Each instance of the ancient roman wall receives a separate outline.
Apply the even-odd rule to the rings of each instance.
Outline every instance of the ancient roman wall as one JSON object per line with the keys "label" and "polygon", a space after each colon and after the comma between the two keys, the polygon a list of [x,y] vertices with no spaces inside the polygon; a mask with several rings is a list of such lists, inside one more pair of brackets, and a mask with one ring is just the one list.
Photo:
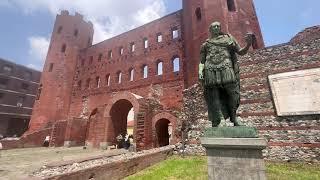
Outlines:
{"label": "ancient roman wall", "polygon": [[[305,37],[305,42],[303,38],[299,38],[299,42],[296,41],[255,51],[239,59],[241,75],[241,104],[238,113],[242,121],[247,125],[256,127],[262,137],[266,138],[268,142],[268,147],[264,154],[267,159],[272,160],[288,160],[319,161],[320,153],[320,114],[311,115],[291,116],[277,116],[268,80],[268,75],[286,72],[316,68],[320,68],[320,28],[314,27],[310,29],[319,29],[317,31],[313,30],[312,34],[314,38],[307,35],[303,32],[308,32],[310,28],[298,34],[299,37]],[[201,86],[196,85],[184,91],[184,108],[180,119],[187,121],[189,144],[198,144],[202,129],[211,125],[207,120],[206,106],[203,97]],[[188,152],[202,152],[203,148],[193,145],[189,145]],[[314,33],[318,33],[318,36],[314,36]],[[199,97],[195,99],[195,95]]]}
{"label": "ancient roman wall", "polygon": [[[69,116],[79,116],[83,110],[83,97],[88,98],[88,111],[90,113],[94,109],[102,105],[107,104],[111,94],[114,92],[128,91],[144,97],[152,96],[155,93],[159,96],[162,104],[169,108],[174,107],[180,107],[179,102],[182,97],[183,82],[182,81],[183,51],[181,33],[181,12],[179,11],[145,25],[95,45],[82,51],[78,61],[76,72],[77,73],[74,79],[74,85],[71,108]],[[174,72],[173,60],[179,57],[179,71]],[[163,75],[157,75],[157,63],[162,62]],[[148,78],[143,78],[143,67],[148,66]],[[172,31],[177,28],[179,36],[175,39],[172,38]],[[157,42],[157,35],[162,34],[162,42]],[[148,39],[148,47],[144,49],[144,39]],[[130,71],[134,69],[133,80],[130,80]],[[117,82],[121,71],[122,77],[121,83]],[[135,46],[133,53],[130,47],[133,43]],[[123,54],[120,54],[121,48],[123,48]],[[110,81],[108,86],[108,78],[110,75]],[[112,51],[112,57],[110,57],[110,51]],[[88,79],[91,79],[88,86]],[[99,86],[97,80],[100,79]],[[158,90],[154,93],[153,89]]]}

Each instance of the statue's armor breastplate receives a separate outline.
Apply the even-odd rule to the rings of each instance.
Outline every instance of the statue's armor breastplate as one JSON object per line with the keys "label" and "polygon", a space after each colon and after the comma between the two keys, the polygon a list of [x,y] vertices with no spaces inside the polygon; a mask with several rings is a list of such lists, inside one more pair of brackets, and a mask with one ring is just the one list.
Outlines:
{"label": "statue's armor breastplate", "polygon": [[223,70],[227,68],[232,68],[232,65],[231,56],[227,47],[219,46],[211,44],[210,44],[208,48],[207,49],[206,60],[205,65],[205,69],[210,70],[216,71],[217,70]]}

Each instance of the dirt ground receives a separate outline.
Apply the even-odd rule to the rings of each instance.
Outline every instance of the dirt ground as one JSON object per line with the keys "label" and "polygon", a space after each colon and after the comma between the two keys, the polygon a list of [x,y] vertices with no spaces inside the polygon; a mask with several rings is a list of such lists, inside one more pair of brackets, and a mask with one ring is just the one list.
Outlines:
{"label": "dirt ground", "polygon": [[10,180],[23,179],[33,172],[37,170],[43,166],[50,163],[73,160],[84,158],[88,158],[90,157],[104,155],[108,155],[111,151],[95,149],[83,149],[82,147],[78,147],[66,148],[61,147],[57,148],[28,148],[22,149],[4,150],[0,151],[0,180]]}

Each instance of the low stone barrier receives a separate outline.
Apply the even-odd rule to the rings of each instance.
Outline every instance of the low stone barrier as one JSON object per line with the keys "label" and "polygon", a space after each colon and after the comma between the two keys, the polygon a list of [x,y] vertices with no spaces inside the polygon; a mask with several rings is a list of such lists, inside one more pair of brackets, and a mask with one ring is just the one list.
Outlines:
{"label": "low stone barrier", "polygon": [[45,167],[36,172],[33,173],[32,179],[36,179],[59,180],[76,180],[99,179],[121,179],[127,176],[131,175],[148,167],[164,160],[173,153],[174,146],[167,146],[165,147],[142,151],[135,153],[130,153],[122,154],[118,156],[109,157],[100,159],[91,160],[79,163],[75,163],[63,166],[49,168]]}

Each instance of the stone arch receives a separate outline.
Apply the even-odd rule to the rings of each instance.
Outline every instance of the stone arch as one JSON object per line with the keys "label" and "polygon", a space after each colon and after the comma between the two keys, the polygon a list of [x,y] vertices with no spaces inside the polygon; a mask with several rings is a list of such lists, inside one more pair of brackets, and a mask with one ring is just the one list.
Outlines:
{"label": "stone arch", "polygon": [[175,144],[177,140],[176,136],[177,136],[176,132],[175,132],[177,121],[177,117],[172,114],[168,112],[163,112],[156,114],[152,119],[152,125],[153,135],[154,147],[158,147],[162,145],[159,144],[159,138],[157,134],[157,124],[158,126],[160,122],[162,124],[168,122],[172,125],[171,126],[172,129],[171,136],[170,140],[171,139],[168,144]]}
{"label": "stone arch", "polygon": [[[123,131],[124,125],[124,118],[128,116],[127,115],[122,113],[128,113],[132,107],[134,110],[134,126],[133,133],[134,143],[137,143],[139,140],[137,132],[138,118],[138,114],[141,113],[141,100],[144,98],[142,97],[129,92],[122,92],[114,95],[109,102],[106,107],[104,113],[104,119],[106,120],[105,131],[104,138],[105,136],[105,141],[106,145],[116,144],[116,139],[117,133],[121,133],[117,128],[121,128],[119,129]],[[114,116],[117,114],[122,114],[122,116]]]}

